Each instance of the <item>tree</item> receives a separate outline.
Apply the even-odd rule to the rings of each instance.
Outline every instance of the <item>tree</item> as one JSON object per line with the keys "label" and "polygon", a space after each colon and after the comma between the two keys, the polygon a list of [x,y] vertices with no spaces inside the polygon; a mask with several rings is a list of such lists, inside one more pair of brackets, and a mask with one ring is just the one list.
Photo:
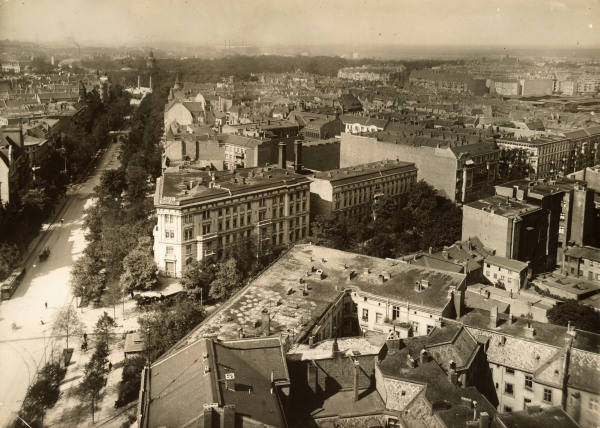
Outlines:
{"label": "tree", "polygon": [[[99,200],[104,202],[104,199],[111,199],[116,200],[121,199],[122,192],[126,189],[127,184],[126,182],[125,171],[122,169],[110,169],[103,172],[100,178],[100,184],[94,188],[95,193]],[[98,202],[100,203],[102,206],[102,202]]]}
{"label": "tree", "polygon": [[165,302],[157,304],[146,314],[138,319],[141,334],[145,341],[149,359],[153,361],[178,342],[187,333],[204,319],[205,314],[202,306],[196,301],[180,298],[171,305]]}
{"label": "tree", "polygon": [[185,266],[182,274],[181,283],[184,289],[191,294],[197,294],[202,293],[202,296],[206,297],[208,296],[209,284],[214,279],[204,266],[204,263],[196,260],[193,260]]}
{"label": "tree", "polygon": [[578,329],[589,331],[595,333],[600,333],[600,314],[590,307],[579,303],[575,300],[568,300],[562,303],[559,303],[549,310],[547,315],[550,323],[558,325],[567,326],[569,322]]}
{"label": "tree", "polygon": [[76,311],[70,304],[57,312],[53,325],[54,334],[61,335],[66,335],[66,348],[69,349],[69,336],[81,334],[83,333],[83,325]]}
{"label": "tree", "polygon": [[100,392],[106,383],[104,371],[91,362],[86,365],[84,372],[84,377],[78,389],[78,394],[82,401],[89,401],[91,406],[92,422],[94,422],[95,408]]}
{"label": "tree", "polygon": [[9,243],[5,242],[0,242],[0,280],[2,280],[9,276],[20,260],[21,254],[18,247],[14,244]]}
{"label": "tree", "polygon": [[106,311],[104,311],[102,316],[98,318],[95,328],[95,335],[107,344],[109,343],[109,338],[112,331],[117,325],[114,319],[108,315]]}
{"label": "tree", "polygon": [[118,387],[118,397],[115,403],[115,407],[121,407],[137,399],[140,388],[141,374],[145,364],[145,358],[142,356],[136,356],[128,359],[125,362],[123,368],[121,381]]}
{"label": "tree", "polygon": [[216,273],[215,278],[210,285],[209,295],[212,299],[219,300],[227,297],[240,286],[242,282],[242,278],[237,266],[236,259],[230,258],[224,262],[218,264],[218,269]]}
{"label": "tree", "polygon": [[73,295],[80,298],[81,302],[99,298],[105,285],[105,275],[102,273],[100,261],[93,258],[86,253],[74,263],[71,273],[71,278],[70,283]]}
{"label": "tree", "polygon": [[158,283],[158,269],[151,253],[151,241],[147,238],[140,238],[137,246],[127,255],[123,261],[123,273],[120,279],[121,284],[124,290],[130,292],[134,290],[148,290],[154,288]]}
{"label": "tree", "polygon": [[[54,406],[60,397],[60,384],[66,373],[66,369],[62,368],[60,362],[49,362],[38,372],[34,383],[30,385],[23,401],[19,414],[22,419],[34,426],[43,426],[43,417],[46,410]],[[19,426],[25,426],[22,422]]]}

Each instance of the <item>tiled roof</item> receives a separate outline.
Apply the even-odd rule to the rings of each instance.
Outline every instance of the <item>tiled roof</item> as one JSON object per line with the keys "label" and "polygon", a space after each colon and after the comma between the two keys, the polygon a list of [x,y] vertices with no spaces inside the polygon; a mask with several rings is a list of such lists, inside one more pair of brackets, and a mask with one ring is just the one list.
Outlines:
{"label": "tiled roof", "polygon": [[485,258],[485,262],[493,265],[502,267],[515,272],[521,272],[527,268],[528,264],[520,261],[503,257],[492,255],[490,255]]}
{"label": "tiled roof", "polygon": [[578,349],[572,349],[570,353],[570,358],[568,372],[568,386],[573,388],[580,389],[597,394],[600,394],[600,354],[585,351]]}

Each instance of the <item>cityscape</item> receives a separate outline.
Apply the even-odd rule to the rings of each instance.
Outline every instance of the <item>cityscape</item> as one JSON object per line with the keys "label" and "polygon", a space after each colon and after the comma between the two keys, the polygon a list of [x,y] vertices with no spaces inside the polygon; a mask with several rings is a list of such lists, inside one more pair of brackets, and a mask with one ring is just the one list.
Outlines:
{"label": "cityscape", "polygon": [[376,428],[600,428],[600,3],[596,0],[455,0],[238,1],[80,0],[2,0],[0,10],[0,427],[235,428]]}

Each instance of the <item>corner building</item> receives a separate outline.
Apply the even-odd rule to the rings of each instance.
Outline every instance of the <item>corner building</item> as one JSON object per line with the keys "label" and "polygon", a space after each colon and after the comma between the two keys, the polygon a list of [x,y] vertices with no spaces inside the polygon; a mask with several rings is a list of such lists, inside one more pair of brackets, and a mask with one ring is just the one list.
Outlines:
{"label": "corner building", "polygon": [[262,167],[223,172],[188,169],[167,169],[157,181],[154,203],[157,216],[157,224],[154,229],[154,257],[160,271],[168,276],[180,277],[186,263],[212,255],[220,255],[232,247],[250,238],[254,239],[260,252],[272,246],[284,246],[302,239],[308,235],[310,202],[308,178],[288,170],[270,167]]}

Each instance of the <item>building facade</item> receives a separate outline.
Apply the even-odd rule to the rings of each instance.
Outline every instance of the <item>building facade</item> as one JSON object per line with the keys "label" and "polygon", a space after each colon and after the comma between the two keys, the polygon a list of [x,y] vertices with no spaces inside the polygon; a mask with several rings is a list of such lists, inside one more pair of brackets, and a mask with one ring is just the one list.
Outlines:
{"label": "building facade", "polygon": [[316,173],[310,184],[311,195],[312,215],[340,215],[357,218],[363,215],[370,215],[374,203],[380,198],[388,196],[396,196],[408,192],[417,181],[417,170],[414,164],[397,161],[383,161]]}
{"label": "building facade", "polygon": [[399,140],[381,140],[373,136],[353,135],[344,132],[341,137],[341,159],[340,164],[342,168],[387,159],[398,159],[402,161],[414,163],[418,170],[417,180],[424,180],[450,199],[457,202],[467,202],[475,200],[481,197],[493,194],[493,187],[498,175],[499,150],[494,143],[483,142],[458,145],[432,139],[412,143]]}
{"label": "building facade", "polygon": [[271,246],[287,245],[308,236],[310,203],[308,179],[293,172],[272,167],[237,169],[233,172],[186,170],[165,171],[157,181],[154,203],[157,215],[157,224],[154,230],[154,256],[160,271],[169,276],[180,276],[186,263],[191,260],[199,260],[214,254],[218,255],[251,238],[255,241],[260,252],[266,250]]}

